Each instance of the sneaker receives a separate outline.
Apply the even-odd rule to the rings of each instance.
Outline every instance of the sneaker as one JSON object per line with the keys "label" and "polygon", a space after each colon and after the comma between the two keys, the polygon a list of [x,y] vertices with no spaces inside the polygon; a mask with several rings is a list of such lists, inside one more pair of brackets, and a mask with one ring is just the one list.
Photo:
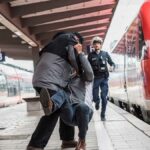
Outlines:
{"label": "sneaker", "polygon": [[85,140],[78,139],[80,140],[78,142],[75,150],[86,150],[86,145]]}
{"label": "sneaker", "polygon": [[99,102],[96,102],[95,105],[95,109],[98,110],[99,110]]}
{"label": "sneaker", "polygon": [[33,146],[28,146],[26,150],[45,150],[41,148],[31,147]]}
{"label": "sneaker", "polygon": [[47,116],[51,114],[52,112],[53,105],[53,101],[52,101],[49,93],[47,89],[43,88],[42,88],[40,92],[40,101],[42,105],[45,115],[47,115]]}
{"label": "sneaker", "polygon": [[73,140],[69,140],[71,141],[62,141],[61,149],[62,147],[62,149],[65,148],[72,148],[77,146],[77,141]]}

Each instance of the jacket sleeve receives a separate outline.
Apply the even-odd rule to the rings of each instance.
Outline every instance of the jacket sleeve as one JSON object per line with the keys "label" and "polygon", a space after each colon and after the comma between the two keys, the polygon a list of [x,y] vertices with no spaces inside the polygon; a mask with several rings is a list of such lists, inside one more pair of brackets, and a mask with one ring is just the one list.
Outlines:
{"label": "jacket sleeve", "polygon": [[85,55],[81,53],[80,55],[79,53],[79,58],[83,71],[83,77],[85,81],[87,81],[92,82],[94,78],[94,76],[92,68],[88,60],[85,56]]}
{"label": "jacket sleeve", "polygon": [[68,58],[71,65],[76,71],[77,72],[79,72],[78,64],[77,63],[75,54],[74,49],[75,48],[71,45],[69,45],[67,46],[68,54]]}
{"label": "jacket sleeve", "polygon": [[90,60],[91,62],[91,54],[89,52],[88,59],[91,64]]}
{"label": "jacket sleeve", "polygon": [[107,62],[108,62],[110,66],[114,66],[115,68],[115,64],[112,60],[109,54],[107,53],[109,52],[106,52]]}
{"label": "jacket sleeve", "polygon": [[77,72],[79,72],[79,68],[76,57],[74,48],[74,44],[75,46],[78,42],[75,38],[74,34],[70,33],[66,34],[67,47],[68,53],[68,58],[71,65],[76,71]]}

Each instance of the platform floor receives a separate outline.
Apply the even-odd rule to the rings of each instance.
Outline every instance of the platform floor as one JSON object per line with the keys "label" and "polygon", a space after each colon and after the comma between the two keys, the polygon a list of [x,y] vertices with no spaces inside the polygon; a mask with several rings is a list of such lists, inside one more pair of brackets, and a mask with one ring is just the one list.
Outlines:
{"label": "platform floor", "polygon": [[[104,122],[100,121],[100,112],[95,110],[94,114],[93,119],[90,124],[88,133],[87,138],[87,150],[150,150],[150,125],[147,124],[121,109],[114,105],[109,103],[107,111],[107,121]],[[25,150],[32,133],[34,130],[40,118],[43,113],[42,111],[27,113],[26,110],[26,104],[25,103],[14,106],[0,109],[0,150]],[[60,146],[61,142],[59,139],[58,129],[58,125],[57,125],[49,142],[45,150],[61,150]],[[77,138],[77,130],[76,128],[76,140]],[[72,149],[65,149],[68,150],[74,150]]]}

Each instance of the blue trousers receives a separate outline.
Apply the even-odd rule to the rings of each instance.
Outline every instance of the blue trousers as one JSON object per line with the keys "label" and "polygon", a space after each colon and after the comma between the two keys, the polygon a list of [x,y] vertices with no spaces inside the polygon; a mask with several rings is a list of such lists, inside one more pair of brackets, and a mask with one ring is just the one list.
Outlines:
{"label": "blue trousers", "polygon": [[[80,139],[85,139],[88,128],[88,124],[90,121],[92,117],[93,113],[93,111],[84,103],[70,104],[68,103],[61,108],[60,118],[67,124],[71,126],[78,126],[79,131],[79,135],[78,135]],[[64,132],[66,132],[65,130]]]}
{"label": "blue trousers", "polygon": [[[51,101],[52,100],[54,104],[54,109],[53,107],[52,113],[53,113],[59,109],[60,109],[63,104],[68,102],[69,97],[68,96],[64,90],[55,91],[50,89],[47,89],[51,97]],[[40,94],[41,88],[42,87],[34,87],[36,91]]]}
{"label": "blue trousers", "polygon": [[93,101],[96,103],[100,103],[99,91],[99,87],[101,91],[102,108],[101,113],[101,117],[105,117],[106,108],[107,104],[108,87],[108,79],[104,78],[96,78],[94,79],[93,88]]}

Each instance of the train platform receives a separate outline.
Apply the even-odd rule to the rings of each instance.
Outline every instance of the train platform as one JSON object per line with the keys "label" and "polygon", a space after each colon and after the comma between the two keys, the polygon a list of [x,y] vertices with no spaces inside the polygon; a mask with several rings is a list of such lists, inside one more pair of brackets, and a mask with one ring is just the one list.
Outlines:
{"label": "train platform", "polygon": [[[147,124],[125,111],[110,103],[109,102],[107,112],[107,121],[103,122],[100,120],[99,111],[95,111],[92,121],[90,122],[89,129],[87,137],[87,150],[150,150],[150,125]],[[25,150],[27,145],[34,130],[40,118],[43,113],[42,111],[36,111],[27,113],[26,108],[26,103],[22,103],[24,104],[19,104],[15,106],[0,109],[0,150]],[[58,129],[58,123],[45,150],[61,150],[61,142],[59,138]],[[77,138],[77,131],[76,133],[76,140]],[[74,150],[72,149],[66,149],[69,150]]]}

